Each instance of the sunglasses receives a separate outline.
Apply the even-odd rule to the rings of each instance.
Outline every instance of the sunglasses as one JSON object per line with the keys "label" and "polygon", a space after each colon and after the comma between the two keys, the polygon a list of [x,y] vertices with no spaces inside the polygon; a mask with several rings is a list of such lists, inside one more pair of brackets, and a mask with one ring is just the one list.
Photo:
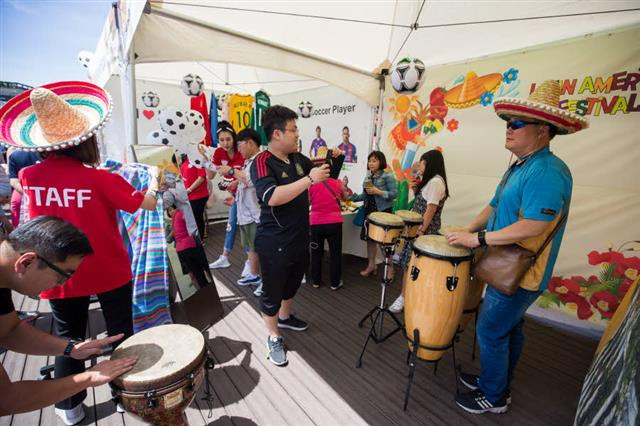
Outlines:
{"label": "sunglasses", "polygon": [[514,120],[506,123],[506,128],[508,129],[517,130],[522,128],[526,126],[527,125],[538,125],[543,123],[537,122],[532,122],[521,120]]}
{"label": "sunglasses", "polygon": [[57,273],[61,276],[59,280],[58,279],[58,283],[63,283],[70,279],[72,276],[74,274],[63,270],[49,261],[43,257],[39,255],[36,254],[37,258],[41,260],[46,266]]}

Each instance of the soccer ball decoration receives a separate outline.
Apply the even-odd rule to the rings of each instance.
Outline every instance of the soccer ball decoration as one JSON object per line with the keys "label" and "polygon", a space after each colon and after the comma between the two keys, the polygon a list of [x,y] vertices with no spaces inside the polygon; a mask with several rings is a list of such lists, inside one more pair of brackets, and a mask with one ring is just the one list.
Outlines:
{"label": "soccer ball decoration", "polygon": [[305,101],[299,103],[298,109],[302,118],[308,118],[312,115],[311,114],[313,107],[312,103],[308,101],[304,102]]}
{"label": "soccer ball decoration", "polygon": [[78,52],[78,58],[77,58],[80,65],[85,68],[88,69],[93,58],[93,53],[89,51],[83,51],[85,50]]}
{"label": "soccer ball decoration", "polygon": [[158,107],[160,100],[157,94],[153,92],[149,91],[145,92],[144,92],[141,98],[144,105],[149,108],[154,108]]}
{"label": "soccer ball decoration", "polygon": [[398,62],[391,72],[391,84],[395,91],[399,93],[412,93],[418,90],[422,84],[425,71],[425,66],[423,62],[417,58],[405,57]]}
{"label": "soccer ball decoration", "polygon": [[161,128],[163,131],[172,135],[176,135],[184,132],[187,126],[187,121],[186,114],[182,111],[180,111],[173,107],[169,107],[159,112],[158,117],[157,118]]}
{"label": "soccer ball decoration", "polygon": [[204,83],[200,76],[193,74],[188,74],[183,77],[181,84],[182,91],[188,96],[194,97],[199,96],[202,92],[204,88]]}

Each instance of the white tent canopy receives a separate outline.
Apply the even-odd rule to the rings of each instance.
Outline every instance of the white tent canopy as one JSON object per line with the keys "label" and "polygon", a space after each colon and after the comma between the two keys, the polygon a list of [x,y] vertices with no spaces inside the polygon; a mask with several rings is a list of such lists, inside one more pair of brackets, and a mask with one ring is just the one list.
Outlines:
{"label": "white tent canopy", "polygon": [[[377,104],[379,87],[371,71],[386,59],[393,61],[407,55],[419,57],[427,66],[435,66],[556,41],[640,22],[640,13],[637,0],[603,2],[598,0],[540,2],[536,1],[382,1],[369,2],[357,1],[328,2],[322,1],[239,2],[179,0],[150,2],[149,13],[144,13],[132,37],[137,64],[182,61],[193,61],[201,63],[229,63],[261,67],[261,71],[248,71],[256,80],[271,81],[277,78],[263,70],[270,69],[297,75],[280,76],[288,80],[318,79],[343,88],[373,105]],[[163,65],[163,79],[179,79],[185,74],[165,72]],[[312,87],[299,80],[290,91]],[[231,74],[230,82],[248,82]],[[218,76],[222,67],[209,64]]]}

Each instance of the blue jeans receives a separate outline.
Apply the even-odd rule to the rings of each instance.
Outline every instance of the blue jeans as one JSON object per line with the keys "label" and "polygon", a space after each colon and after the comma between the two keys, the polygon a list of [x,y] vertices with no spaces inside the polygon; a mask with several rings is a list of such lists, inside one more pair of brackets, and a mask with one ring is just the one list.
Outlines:
{"label": "blue jeans", "polygon": [[513,372],[523,349],[524,337],[522,331],[524,314],[528,308],[540,295],[542,291],[529,291],[521,288],[512,296],[506,296],[488,285],[477,324],[476,332],[480,351],[481,369],[479,388],[490,402],[495,403],[508,391]]}
{"label": "blue jeans", "polygon": [[237,228],[237,204],[234,202],[232,206],[230,207],[224,243],[224,250],[228,252],[232,251],[234,245],[236,232]]}

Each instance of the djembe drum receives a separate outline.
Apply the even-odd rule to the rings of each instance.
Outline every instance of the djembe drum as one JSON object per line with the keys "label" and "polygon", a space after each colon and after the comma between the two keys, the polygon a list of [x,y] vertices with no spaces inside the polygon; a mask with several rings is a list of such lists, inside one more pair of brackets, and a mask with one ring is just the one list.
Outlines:
{"label": "djembe drum", "polygon": [[125,340],[113,353],[111,359],[137,357],[138,361],[131,370],[112,382],[116,400],[121,403],[126,411],[148,423],[159,426],[188,425],[184,412],[193,399],[204,378],[204,366],[206,359],[204,336],[196,329],[188,325],[170,324],[147,329]]}

